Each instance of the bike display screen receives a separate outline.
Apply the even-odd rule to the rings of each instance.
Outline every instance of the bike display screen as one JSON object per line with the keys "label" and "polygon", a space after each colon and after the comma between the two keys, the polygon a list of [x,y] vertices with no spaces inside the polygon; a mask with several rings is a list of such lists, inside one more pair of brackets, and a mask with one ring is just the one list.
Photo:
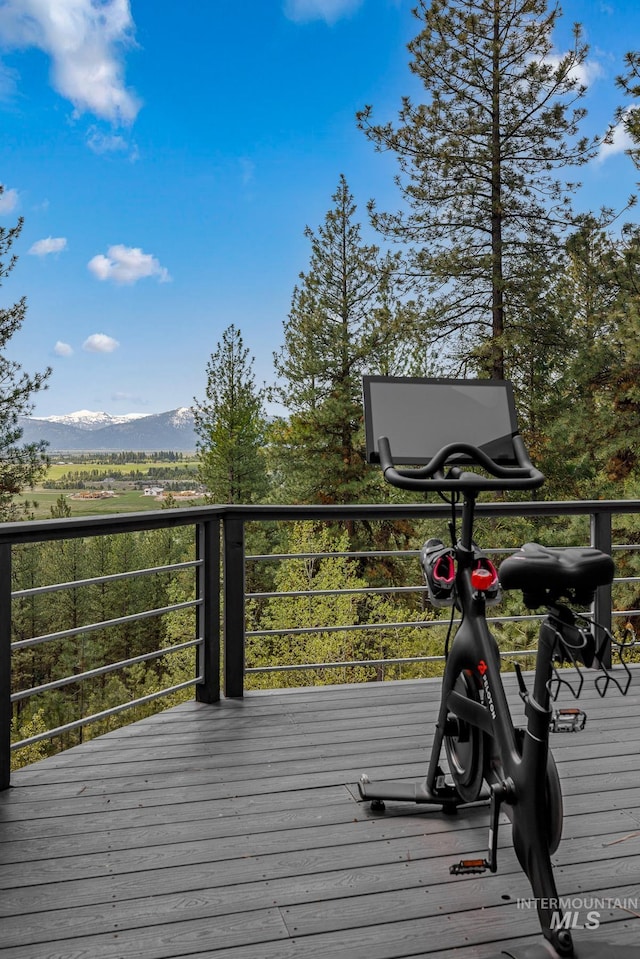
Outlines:
{"label": "bike display screen", "polygon": [[[406,465],[420,465],[428,463],[439,450],[453,442],[469,443],[487,453],[494,461],[505,465],[516,463],[512,439],[518,431],[515,407],[511,385],[508,381],[439,379],[399,377],[368,376],[363,378],[367,456],[369,462],[379,462],[377,439],[382,436],[388,437],[394,461]],[[450,462],[471,463],[471,459],[457,454]]]}

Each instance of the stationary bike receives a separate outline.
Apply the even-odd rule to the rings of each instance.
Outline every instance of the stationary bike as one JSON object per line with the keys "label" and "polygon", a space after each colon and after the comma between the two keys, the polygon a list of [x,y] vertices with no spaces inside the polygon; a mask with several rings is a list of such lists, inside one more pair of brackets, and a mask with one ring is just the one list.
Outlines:
{"label": "stationary bike", "polygon": [[[500,810],[504,810],[512,824],[513,843],[517,858],[531,885],[545,942],[501,953],[514,959],[609,959],[637,956],[637,950],[600,942],[574,944],[569,925],[563,917],[550,858],[561,840],[563,814],[560,782],[548,742],[552,724],[580,724],[580,710],[554,711],[551,700],[554,681],[562,682],[554,664],[560,661],[600,667],[598,691],[603,695],[612,683],[625,693],[631,676],[627,668],[623,684],[605,665],[611,634],[598,630],[571,606],[589,606],[598,587],[612,583],[614,568],[611,556],[592,548],[552,549],[529,543],[501,563],[498,583],[494,568],[473,541],[474,510],[478,494],[484,490],[532,489],[541,485],[545,478],[531,463],[519,433],[510,434],[510,462],[499,463],[479,446],[467,441],[445,444],[422,467],[397,469],[394,464],[389,437],[380,434],[371,444],[388,483],[422,493],[434,490],[451,496],[453,536],[450,551],[442,545],[454,575],[442,574],[433,593],[442,604],[447,601],[446,589],[463,616],[447,652],[439,711],[426,779],[419,782],[370,782],[365,773],[359,783],[360,797],[382,812],[386,800],[440,805],[445,812],[488,797],[491,807],[487,858],[462,859],[450,868],[455,875],[497,871],[497,842]],[[519,666],[515,668],[526,721],[525,728],[515,728],[501,679],[499,648],[487,625],[486,608],[500,589],[520,589],[529,608],[547,607],[540,629],[532,690],[528,689]],[[425,381],[370,377],[365,384],[365,404],[369,434],[377,405],[384,426],[393,418],[393,390],[381,390],[381,385],[467,386],[466,400],[473,391],[474,381]],[[409,390],[394,410],[403,430],[416,394]],[[462,500],[461,535],[455,535],[456,505]],[[446,776],[440,760],[444,748],[450,773]],[[460,463],[481,468],[482,472],[463,469]],[[480,381],[480,396],[485,402],[484,381]],[[505,391],[508,404],[512,402],[510,390]]]}

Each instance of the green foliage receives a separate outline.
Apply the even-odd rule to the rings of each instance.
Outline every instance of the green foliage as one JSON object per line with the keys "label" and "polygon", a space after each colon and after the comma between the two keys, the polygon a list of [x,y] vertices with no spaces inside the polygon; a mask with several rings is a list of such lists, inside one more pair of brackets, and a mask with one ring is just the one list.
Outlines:
{"label": "green foliage", "polygon": [[[16,519],[19,511],[12,498],[26,487],[33,487],[46,470],[45,443],[20,444],[23,432],[18,423],[18,417],[32,412],[32,395],[44,388],[51,370],[32,375],[23,371],[18,363],[7,358],[4,352],[10,340],[22,326],[26,315],[26,300],[24,297],[12,306],[0,309],[0,437],[0,520]],[[17,257],[9,252],[20,234],[23,223],[21,217],[15,226],[10,228],[0,227],[0,284],[13,270]],[[0,197],[4,190],[0,184]]]}
{"label": "green foliage", "polygon": [[274,356],[275,368],[281,382],[271,395],[288,410],[288,418],[277,423],[270,432],[270,449],[280,498],[292,502],[348,503],[368,496],[372,474],[366,469],[362,417],[361,378],[364,371],[396,372],[392,367],[404,357],[403,347],[411,347],[410,308],[400,305],[394,272],[398,265],[398,258],[380,254],[379,247],[363,244],[360,225],[355,221],[356,205],[343,175],[332,198],[334,205],[317,231],[304,231],[311,244],[310,264],[293,293],[290,315],[284,325],[284,348]]}
{"label": "green foliage", "polygon": [[210,501],[220,503],[250,503],[259,501],[264,497],[268,484],[262,448],[265,425],[263,411],[264,391],[256,388],[249,351],[244,346],[240,331],[232,324],[224,333],[207,365],[206,399],[201,402],[195,401],[195,427],[199,460],[199,477],[209,491]]}
{"label": "green foliage", "polygon": [[[194,570],[160,571],[121,579],[123,572],[153,569],[193,558],[192,530],[180,528],[66,540],[14,548],[12,570],[14,591],[20,594],[13,599],[13,640],[18,641],[74,629],[77,634],[50,640],[44,644],[14,650],[12,660],[12,687],[15,692],[77,675],[195,638],[195,623],[193,609],[110,625],[97,630],[82,630],[83,626],[128,616],[195,598]],[[43,729],[56,727],[150,694],[195,676],[194,651],[169,655],[40,693],[35,697],[17,701],[14,708],[15,738],[26,738],[34,722],[44,723]],[[41,744],[39,756],[101,733],[158,709],[154,704],[138,707],[122,717],[115,716],[85,728],[66,733],[57,742]],[[99,577],[99,582],[46,592],[25,592],[49,584],[73,583]],[[24,757],[18,756],[18,762],[33,761]],[[187,678],[189,658],[191,671]]]}
{"label": "green foliage", "polygon": [[[617,122],[623,125],[631,140],[632,144],[627,152],[636,167],[640,169],[640,119],[636,107],[619,107],[616,116]],[[640,53],[631,51],[625,55],[625,61],[626,73],[618,77],[616,81],[619,88],[628,96],[636,101],[640,95]]]}
{"label": "green foliage", "polygon": [[[39,709],[31,714],[29,718],[18,723],[17,718],[12,719],[11,726],[11,742],[14,743],[40,735],[46,732],[50,727],[45,720],[44,709]],[[15,769],[39,761],[51,753],[50,743],[45,739],[27,745],[12,754],[11,768]]]}
{"label": "green foliage", "polygon": [[531,451],[541,469],[547,474],[546,496],[575,498],[618,497],[629,494],[629,488],[622,485],[638,477],[638,444],[640,437],[639,346],[640,234],[637,228],[628,224],[616,235],[606,230],[599,219],[584,216],[577,231],[568,239],[563,269],[557,273],[551,304],[564,324],[565,342],[561,362],[554,362],[550,388],[543,402],[538,402],[539,419]]}

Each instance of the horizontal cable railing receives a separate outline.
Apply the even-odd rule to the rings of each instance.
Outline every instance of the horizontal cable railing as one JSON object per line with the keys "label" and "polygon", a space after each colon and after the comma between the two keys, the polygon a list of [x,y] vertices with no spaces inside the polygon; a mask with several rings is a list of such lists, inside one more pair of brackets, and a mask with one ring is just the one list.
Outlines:
{"label": "horizontal cable railing", "polygon": [[[427,630],[456,627],[447,619],[418,616],[414,619],[403,619],[335,624],[328,622],[302,626],[290,625],[267,628],[246,629],[245,640],[307,637],[380,632],[419,628]],[[254,677],[264,674],[342,670],[351,667],[374,667],[378,670],[397,666],[444,662],[444,655],[389,656],[368,659],[342,659],[245,666],[244,675]],[[374,595],[401,596],[427,593],[425,585],[414,586],[352,587],[339,589],[289,589],[247,592],[243,598],[247,604],[307,597],[310,601],[324,597],[341,596],[365,597]],[[420,550],[364,550],[325,552],[298,552],[248,555],[247,563],[284,562],[295,560],[323,561],[329,559],[390,557],[415,561]],[[634,504],[626,504],[618,511],[619,503],[611,510],[612,504],[589,504],[590,530],[589,542],[601,548],[620,551],[639,548],[638,544],[610,544],[610,517],[619,511],[636,511]],[[558,515],[561,511],[567,515],[587,515],[586,504],[530,504],[516,506],[521,515]],[[593,611],[594,616],[609,629],[615,620],[639,615],[636,609],[613,609],[609,597],[600,595]],[[520,615],[495,615],[487,617],[490,624],[520,624],[539,621],[542,614],[533,612]],[[521,649],[502,648],[503,660],[535,655],[536,649],[535,645]],[[506,504],[504,511],[501,504],[485,504],[485,511],[480,505],[477,512],[503,516],[511,512],[515,504]],[[509,555],[518,546],[486,549],[486,554],[494,556]],[[615,579],[615,586],[640,581],[638,577],[619,577]],[[416,580],[420,574],[416,563]],[[604,528],[599,528],[604,517]],[[583,542],[570,545],[587,545]]]}
{"label": "horizontal cable railing", "polygon": [[[201,646],[204,641],[200,638],[143,654],[114,663],[82,672],[14,693],[10,696],[13,703],[41,693],[64,687],[68,685],[107,674],[127,667],[159,658],[167,654]],[[12,748],[17,748],[21,745],[27,745],[27,740],[20,743],[14,743]],[[90,722],[92,717],[86,717],[85,722]],[[195,679],[190,682],[191,686],[197,679]],[[31,737],[30,742],[37,741]]]}
{"label": "horizontal cable railing", "polygon": [[[194,688],[197,700],[212,702],[219,698],[220,632],[220,518],[215,509],[187,509],[138,514],[0,525],[0,789],[9,784],[9,752],[21,752],[53,738],[61,742],[90,726]],[[74,570],[64,581],[48,582],[57,562]],[[156,550],[160,563],[136,563],[137,551]],[[171,561],[172,543],[177,540],[192,556]],[[39,728],[43,702],[56,722]],[[88,570],[91,556],[100,556],[101,571]],[[109,554],[105,540],[91,553],[93,543],[108,535],[113,554]],[[172,635],[166,634],[164,624],[173,619],[177,624]],[[170,535],[153,547],[154,536]],[[17,722],[13,738],[10,731],[13,714]],[[169,595],[169,585],[183,592]],[[107,650],[118,650],[126,654],[113,656]],[[81,540],[73,552],[71,542]]]}
{"label": "horizontal cable railing", "polygon": [[[8,786],[11,718],[46,697],[59,696],[138,670],[162,672],[171,657],[194,658],[189,676],[168,671],[164,686],[136,689],[127,697],[125,682],[121,701],[87,709],[89,697],[78,691],[75,698],[76,716],[64,717],[47,729],[29,729],[12,744],[16,751],[72,732],[194,687],[197,700],[212,703],[220,696],[220,680],[227,696],[243,696],[245,683],[310,671],[320,674],[344,670],[375,670],[373,678],[382,678],[389,669],[435,668],[445,659],[440,650],[416,648],[412,655],[372,642],[369,649],[356,644],[349,655],[319,655],[307,661],[278,660],[273,656],[257,663],[252,658],[256,648],[263,650],[286,638],[302,643],[319,636],[386,637],[403,631],[441,630],[442,636],[450,627],[449,612],[432,619],[420,574],[417,549],[355,549],[246,552],[246,524],[288,524],[307,521],[341,525],[346,523],[447,521],[452,511],[446,504],[340,506],[233,506],[180,508],[142,513],[0,524],[0,789]],[[41,553],[46,545],[82,540],[87,544],[122,534],[171,533],[171,543],[181,529],[191,544],[189,558],[168,556],[156,565],[142,562],[130,568],[108,568],[91,575],[79,568],[59,582],[12,582],[12,571],[24,560],[18,551],[32,544]],[[572,503],[478,503],[476,516],[484,521],[513,516],[524,519],[584,517],[581,540],[618,556],[640,550],[640,544],[613,543],[612,517],[640,513],[640,503],[632,501]],[[283,589],[265,579],[253,589],[246,583],[258,567],[295,561],[312,564],[327,561],[392,564],[399,560],[415,563],[415,583],[351,583],[293,584]],[[352,622],[269,621],[259,612],[270,605],[314,601],[354,603]],[[47,602],[82,607],[82,591],[93,597],[86,609],[101,591],[137,589],[139,609],[112,608],[104,597],[104,615],[78,618],[67,625],[47,620]],[[614,608],[611,588],[599,590],[594,615],[604,626],[640,615],[633,587],[640,579],[631,567],[615,578],[614,590],[624,589],[634,608]],[[153,622],[176,624],[170,642],[156,643],[155,647],[126,650],[129,635]],[[124,654],[104,662],[85,660],[83,644],[91,645],[92,654],[100,652],[103,635],[122,634]],[[508,608],[504,615],[491,615],[490,621],[501,628],[510,624],[525,630],[538,616]],[[379,603],[383,612],[392,613],[395,603],[413,603],[410,616],[375,616],[357,604]],[[504,657],[530,657],[535,651],[528,636],[522,648],[509,643],[509,634],[504,634]],[[47,675],[41,661],[49,649],[68,664],[61,674]],[[185,595],[168,595],[165,583],[181,581]],[[503,546],[486,552],[503,556],[513,550]],[[44,604],[44,612],[32,613],[37,604]],[[16,678],[11,687],[12,659]]]}

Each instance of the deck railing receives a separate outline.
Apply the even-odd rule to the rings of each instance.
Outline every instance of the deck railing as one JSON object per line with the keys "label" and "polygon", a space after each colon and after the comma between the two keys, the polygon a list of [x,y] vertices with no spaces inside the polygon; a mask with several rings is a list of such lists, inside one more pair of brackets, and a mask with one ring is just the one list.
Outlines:
{"label": "deck railing", "polygon": [[[308,520],[343,523],[365,521],[424,520],[449,518],[450,508],[444,504],[418,505],[292,506],[230,506],[182,508],[127,514],[0,524],[0,790],[10,785],[10,751],[43,741],[194,685],[197,701],[215,703],[222,693],[228,697],[242,697],[247,673],[296,669],[325,669],[356,665],[375,666],[403,662],[418,662],[438,657],[368,660],[357,663],[315,662],[291,667],[281,663],[247,669],[244,662],[246,637],[338,630],[416,627],[416,622],[394,622],[302,627],[294,622],[279,630],[246,630],[246,602],[294,594],[246,592],[246,564],[293,558],[291,554],[247,556],[245,548],[246,523],[286,523]],[[12,552],[23,544],[38,544],[152,530],[168,530],[187,526],[193,530],[193,560],[32,587],[14,591],[12,581]],[[198,650],[193,678],[49,729],[11,744],[10,730],[13,704],[40,694],[188,649]],[[48,643],[187,609],[194,610],[194,631],[178,643],[89,669],[74,670],[71,675],[27,688],[11,691],[11,654],[21,649],[43,647]],[[12,603],[33,596],[180,571],[194,576],[192,599],[89,623],[74,624],[70,629],[21,638],[12,642]],[[476,506],[478,517],[589,517],[589,543],[607,552],[638,548],[637,544],[613,543],[612,517],[640,513],[640,501],[586,501],[582,502],[481,503]],[[615,616],[630,617],[640,615],[640,611],[613,609],[611,587],[599,589],[594,612],[596,620],[609,629]],[[418,582],[414,587],[360,587],[353,593],[394,592],[423,589]],[[371,551],[366,556],[397,555],[395,551]],[[635,577],[618,577],[617,582],[633,582]],[[338,590],[323,590],[324,595],[342,592]],[[304,556],[334,555],[309,553]]]}

